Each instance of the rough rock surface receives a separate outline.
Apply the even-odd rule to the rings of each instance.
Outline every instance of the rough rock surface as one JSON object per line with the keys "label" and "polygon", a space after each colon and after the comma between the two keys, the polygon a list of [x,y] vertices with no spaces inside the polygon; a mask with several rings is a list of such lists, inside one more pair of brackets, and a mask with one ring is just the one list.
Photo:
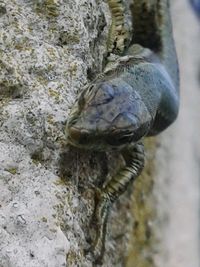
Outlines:
{"label": "rough rock surface", "polygon": [[[78,92],[88,83],[88,79],[100,72],[105,51],[110,17],[107,5],[101,1],[89,0],[5,0],[0,2],[0,149],[0,185],[1,189],[0,200],[0,267],[31,267],[92,266],[91,260],[83,254],[88,245],[86,241],[87,232],[94,205],[92,189],[95,185],[95,180],[105,176],[109,168],[114,172],[115,166],[107,167],[107,160],[104,154],[83,152],[67,147],[65,137],[64,128],[70,108],[73,103]],[[106,244],[106,253],[103,266],[123,266],[125,246],[127,239],[127,230],[130,225],[128,199],[125,195],[121,200],[125,206],[120,212],[114,211],[111,216],[109,232],[112,237]],[[114,209],[119,209],[120,201]]]}

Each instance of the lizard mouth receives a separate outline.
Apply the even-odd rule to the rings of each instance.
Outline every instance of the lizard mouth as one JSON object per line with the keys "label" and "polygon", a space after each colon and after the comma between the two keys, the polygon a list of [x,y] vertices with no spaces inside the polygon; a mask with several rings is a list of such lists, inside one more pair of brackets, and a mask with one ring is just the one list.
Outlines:
{"label": "lizard mouth", "polygon": [[128,131],[124,132],[115,130],[108,133],[94,133],[84,129],[79,129],[75,127],[70,127],[68,130],[68,142],[72,145],[81,148],[87,148],[100,151],[100,150],[119,149],[132,142],[134,137],[132,132]]}

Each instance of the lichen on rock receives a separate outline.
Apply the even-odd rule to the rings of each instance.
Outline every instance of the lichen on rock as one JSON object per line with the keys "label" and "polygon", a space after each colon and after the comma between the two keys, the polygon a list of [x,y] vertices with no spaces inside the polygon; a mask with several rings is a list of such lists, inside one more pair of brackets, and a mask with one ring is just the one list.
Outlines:
{"label": "lichen on rock", "polygon": [[[103,57],[106,51],[106,41],[110,17],[107,4],[93,0],[86,1],[62,0],[58,1],[40,0],[35,1],[29,0],[2,0],[0,4],[0,104],[0,182],[1,186],[0,207],[0,266],[8,267],[75,266],[92,266],[91,260],[84,255],[84,250],[87,246],[86,233],[94,209],[93,190],[95,179],[103,178],[106,173],[105,164],[100,162],[102,158],[107,162],[101,153],[95,154],[78,151],[67,146],[65,137],[64,128],[70,108],[73,104],[78,93],[88,82],[89,73],[93,76],[102,70]],[[111,218],[114,227],[110,234],[116,238],[108,238],[107,249],[103,266],[117,266],[123,261],[122,257],[124,252],[118,237],[119,229],[126,240],[127,238],[124,226],[130,213],[123,210],[124,221],[115,220],[120,217],[117,210],[113,212]],[[129,203],[128,197],[124,197],[124,203]]]}

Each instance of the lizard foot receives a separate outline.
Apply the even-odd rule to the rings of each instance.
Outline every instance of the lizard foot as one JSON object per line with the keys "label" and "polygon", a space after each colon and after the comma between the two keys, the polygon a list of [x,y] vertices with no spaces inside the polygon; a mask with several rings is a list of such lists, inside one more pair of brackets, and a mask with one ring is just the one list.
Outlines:
{"label": "lizard foot", "polygon": [[90,245],[90,247],[86,250],[85,251],[86,253],[92,255],[93,261],[97,264],[101,264],[102,262],[103,256],[105,249],[105,239],[107,227],[107,219],[109,211],[110,203],[109,199],[104,197],[103,198],[101,192],[98,188],[95,193],[95,208],[92,220],[91,220],[89,232],[90,232],[87,241]]}

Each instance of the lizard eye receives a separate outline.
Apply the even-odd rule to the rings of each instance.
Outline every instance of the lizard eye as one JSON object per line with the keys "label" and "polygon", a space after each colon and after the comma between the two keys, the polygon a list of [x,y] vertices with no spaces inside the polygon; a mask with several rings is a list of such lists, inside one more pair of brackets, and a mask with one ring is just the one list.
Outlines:
{"label": "lizard eye", "polygon": [[91,85],[88,90],[88,92],[91,92],[94,87],[94,85]]}
{"label": "lizard eye", "polygon": [[82,93],[79,98],[78,100],[78,104],[80,108],[83,108],[85,104],[85,101],[84,94]]}

